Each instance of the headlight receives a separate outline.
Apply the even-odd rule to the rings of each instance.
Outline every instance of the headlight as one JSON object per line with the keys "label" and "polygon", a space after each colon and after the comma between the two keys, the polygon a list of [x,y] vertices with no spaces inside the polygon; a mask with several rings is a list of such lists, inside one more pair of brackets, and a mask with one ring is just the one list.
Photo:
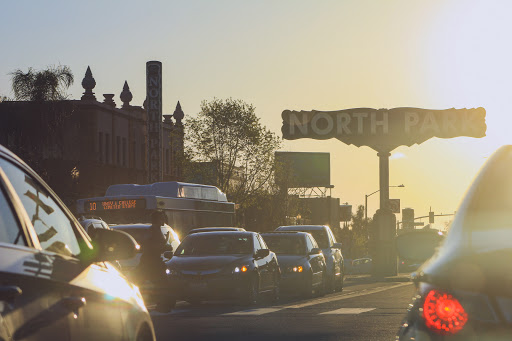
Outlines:
{"label": "headlight", "polygon": [[288,268],[288,272],[300,273],[303,272],[303,267],[301,266],[293,266]]}
{"label": "headlight", "polygon": [[244,265],[242,266],[238,266],[233,269],[233,273],[246,273],[248,271],[248,267]]}

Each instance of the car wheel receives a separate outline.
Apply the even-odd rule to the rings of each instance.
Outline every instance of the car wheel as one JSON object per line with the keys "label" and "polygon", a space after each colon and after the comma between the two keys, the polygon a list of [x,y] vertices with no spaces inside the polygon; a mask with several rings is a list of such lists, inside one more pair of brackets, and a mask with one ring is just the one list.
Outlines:
{"label": "car wheel", "polygon": [[341,291],[343,290],[344,282],[344,276],[343,271],[341,274],[340,272],[340,277],[337,279],[336,284],[336,288],[335,286],[336,291],[342,292]]}
{"label": "car wheel", "polygon": [[322,274],[322,281],[318,288],[318,295],[321,296],[325,296],[326,292],[327,280],[326,271],[327,270],[323,269]]}
{"label": "car wheel", "polygon": [[167,313],[169,312],[175,307],[176,303],[176,299],[172,298],[166,298],[156,303],[155,311],[162,313]]}
{"label": "car wheel", "polygon": [[196,306],[201,304],[202,302],[201,300],[195,299],[187,299],[189,300],[185,300],[190,304]]}
{"label": "car wheel", "polygon": [[272,301],[275,303],[279,302],[280,298],[280,281],[279,276],[276,276],[275,280],[274,281],[274,287],[272,295]]}
{"label": "car wheel", "polygon": [[307,298],[311,298],[313,295],[313,289],[314,291],[313,284],[313,274],[311,270],[304,283],[304,292],[303,296]]}
{"label": "car wheel", "polygon": [[251,279],[247,285],[246,291],[242,293],[241,302],[244,305],[255,305],[259,303],[259,289],[257,277],[256,277],[252,279]]}

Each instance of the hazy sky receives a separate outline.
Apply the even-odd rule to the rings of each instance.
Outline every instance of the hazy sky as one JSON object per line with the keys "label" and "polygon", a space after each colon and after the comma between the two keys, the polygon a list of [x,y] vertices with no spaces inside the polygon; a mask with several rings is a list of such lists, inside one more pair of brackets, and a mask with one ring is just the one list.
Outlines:
{"label": "hazy sky", "polygon": [[[95,94],[100,101],[103,93],[115,93],[117,104],[124,81],[128,81],[134,97],[132,104],[141,106],[145,93],[145,64],[149,59],[163,62],[164,113],[172,113],[179,99],[186,115],[196,115],[202,100],[233,97],[254,104],[264,124],[280,135],[282,110],[337,110],[358,107],[388,108],[408,106],[435,109],[484,107],[487,111],[487,136],[483,138],[432,139],[420,145],[396,148],[390,160],[390,185],[404,184],[406,188],[390,188],[390,198],[401,198],[401,207],[415,207],[416,216],[426,215],[430,206],[437,214],[454,212],[469,183],[488,156],[501,145],[510,143],[512,81],[512,22],[509,17],[512,9],[511,1],[433,0],[428,1],[398,0],[303,1],[299,0],[245,1],[238,0],[130,1],[9,1],[3,2],[0,17],[2,37],[0,60],[0,95],[11,96],[9,72],[15,69],[40,68],[59,64],[71,66],[76,78],[68,93],[77,100],[83,91],[80,83],[89,64],[97,83]],[[378,190],[378,158],[375,151],[365,147],[348,146],[336,140],[320,141],[306,139],[284,142],[283,150],[331,152],[331,181],[334,186],[333,195],[354,206],[364,204],[365,195]],[[369,216],[379,207],[379,197],[377,193],[368,199]]]}

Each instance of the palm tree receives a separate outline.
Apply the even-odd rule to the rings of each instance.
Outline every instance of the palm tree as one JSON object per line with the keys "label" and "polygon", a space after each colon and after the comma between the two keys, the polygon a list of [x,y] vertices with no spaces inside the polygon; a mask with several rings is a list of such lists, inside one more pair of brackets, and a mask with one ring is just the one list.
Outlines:
{"label": "palm tree", "polygon": [[55,67],[48,67],[46,70],[36,71],[30,67],[26,73],[19,69],[10,73],[15,100],[26,101],[34,101],[39,102],[61,100],[69,98],[65,91],[69,86],[73,84],[74,78],[70,68],[67,66],[59,66]]}

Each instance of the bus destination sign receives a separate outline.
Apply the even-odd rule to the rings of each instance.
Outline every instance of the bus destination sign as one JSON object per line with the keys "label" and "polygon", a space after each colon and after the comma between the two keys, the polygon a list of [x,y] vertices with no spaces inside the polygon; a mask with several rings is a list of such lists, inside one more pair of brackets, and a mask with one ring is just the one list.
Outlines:
{"label": "bus destination sign", "polygon": [[86,212],[107,211],[115,210],[136,209],[146,209],[146,203],[145,199],[123,199],[121,200],[112,200],[90,201],[86,201],[84,204],[84,209]]}

